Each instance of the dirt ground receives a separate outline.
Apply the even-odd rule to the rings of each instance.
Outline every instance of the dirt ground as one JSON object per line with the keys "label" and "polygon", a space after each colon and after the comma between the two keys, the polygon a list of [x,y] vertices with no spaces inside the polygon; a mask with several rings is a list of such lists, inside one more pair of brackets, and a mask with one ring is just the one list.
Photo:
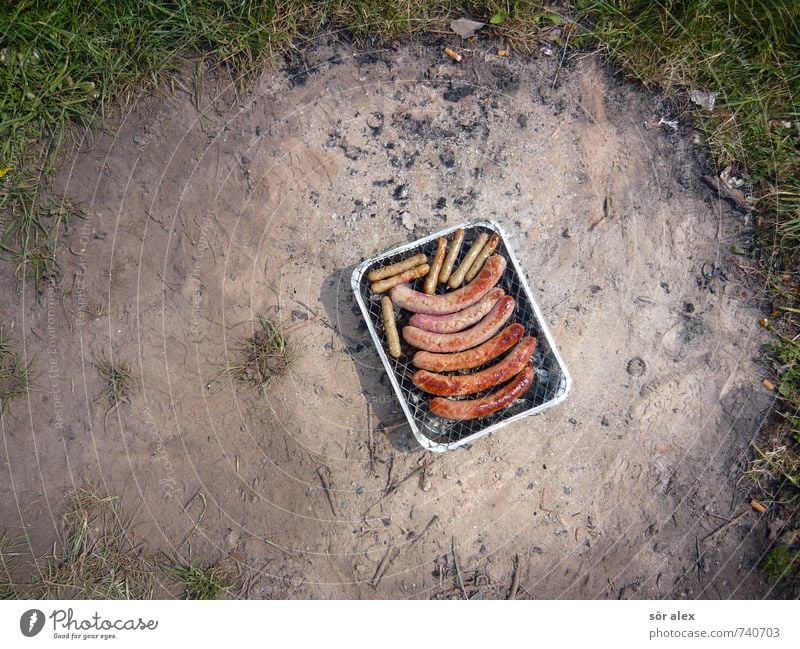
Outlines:
{"label": "dirt ground", "polygon": [[[760,598],[770,594],[756,566],[766,545],[767,525],[749,506],[749,484],[741,475],[744,457],[772,402],[756,360],[762,340],[758,302],[728,250],[751,235],[747,216],[720,200],[702,179],[705,154],[687,125],[646,129],[644,123],[673,115],[658,98],[614,77],[596,56],[581,56],[559,67],[559,57],[498,58],[491,43],[473,49],[461,65],[442,55],[440,41],[417,40],[391,49],[366,52],[324,43],[262,76],[250,91],[238,95],[223,78],[207,76],[198,107],[191,84],[139,102],[107,131],[97,131],[74,158],[65,161],[54,188],[85,211],[64,243],[60,286],[41,295],[3,274],[0,316],[40,370],[33,389],[3,419],[1,527],[24,537],[33,555],[47,551],[62,533],[59,519],[68,491],[88,483],[123,496],[148,547],[211,562],[226,556],[237,562],[248,585],[239,595],[257,598],[375,598],[506,597],[516,568],[519,598]],[[575,384],[565,403],[442,456],[424,453],[398,422],[403,419],[349,289],[352,267],[366,258],[454,223],[481,218],[497,220],[509,236]],[[266,397],[219,374],[260,314],[278,306],[298,357],[290,373],[271,384]],[[130,364],[135,379],[129,401],[110,411],[94,361],[99,354]],[[374,462],[370,467],[369,428],[374,428]]]}

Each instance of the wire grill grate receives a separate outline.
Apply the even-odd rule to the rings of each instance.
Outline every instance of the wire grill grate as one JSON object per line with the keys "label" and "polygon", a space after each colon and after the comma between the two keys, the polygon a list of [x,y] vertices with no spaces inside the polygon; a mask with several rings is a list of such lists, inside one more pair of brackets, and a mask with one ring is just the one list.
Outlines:
{"label": "wire grill grate", "polygon": [[[415,435],[422,445],[434,451],[444,451],[463,445],[513,420],[545,409],[563,400],[569,388],[569,377],[547,331],[525,281],[521,277],[518,265],[502,231],[497,224],[486,220],[453,227],[364,262],[353,273],[353,288],[371,334]],[[465,238],[455,267],[481,232],[497,233],[501,240],[496,252],[503,255],[508,261],[506,271],[497,285],[516,300],[515,311],[508,323],[517,322],[524,326],[526,334],[537,337],[537,345],[533,360],[535,379],[530,389],[510,406],[485,418],[468,421],[448,421],[430,414],[427,404],[431,396],[415,387],[410,378],[416,369],[410,362],[415,349],[403,342],[401,334],[402,355],[397,360],[385,354],[386,343],[382,325],[380,302],[382,295],[372,295],[367,274],[372,269],[395,262],[422,251],[432,260],[436,250],[436,239],[450,234],[459,227],[465,229]],[[395,310],[399,332],[407,324],[411,314],[402,310]],[[411,285],[421,291],[422,278]],[[471,399],[482,397],[485,392],[465,397]],[[436,293],[444,293],[446,287],[439,286]],[[486,366],[482,366],[469,371],[474,373]],[[497,363],[496,359],[486,365]]]}

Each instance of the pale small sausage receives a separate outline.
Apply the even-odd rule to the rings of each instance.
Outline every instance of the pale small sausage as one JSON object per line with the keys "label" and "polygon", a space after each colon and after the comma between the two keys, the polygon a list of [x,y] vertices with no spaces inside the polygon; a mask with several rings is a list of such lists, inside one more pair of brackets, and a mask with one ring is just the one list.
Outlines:
{"label": "pale small sausage", "polygon": [[469,282],[476,276],[483,266],[486,260],[495,250],[499,244],[500,238],[497,234],[493,234],[478,255],[464,277],[464,281]]}
{"label": "pale small sausage", "polygon": [[386,278],[394,276],[419,265],[427,263],[427,258],[424,254],[420,253],[409,258],[381,268],[370,271],[367,276],[370,281],[373,282]]}
{"label": "pale small sausage", "polygon": [[401,354],[401,350],[399,336],[395,321],[393,304],[388,296],[384,296],[381,301],[381,306],[383,326],[387,341],[389,353],[393,358],[398,358]]}
{"label": "pale small sausage", "polygon": [[443,237],[437,240],[437,250],[431,265],[430,270],[423,283],[423,292],[427,294],[434,294],[437,286],[439,274],[443,265],[447,249],[447,240]]}
{"label": "pale small sausage", "polygon": [[448,286],[452,289],[458,288],[463,282],[466,274],[485,245],[489,237],[488,233],[481,233],[463,259],[458,269],[453,272],[448,281]]}
{"label": "pale small sausage", "polygon": [[465,231],[462,229],[455,230],[455,232],[448,252],[439,275],[439,283],[446,283],[451,275],[454,264],[462,246],[465,235]]}
{"label": "pale small sausage", "polygon": [[429,265],[426,263],[404,271],[405,272],[371,283],[371,289],[373,293],[382,293],[397,286],[414,280],[424,276],[429,272]]}

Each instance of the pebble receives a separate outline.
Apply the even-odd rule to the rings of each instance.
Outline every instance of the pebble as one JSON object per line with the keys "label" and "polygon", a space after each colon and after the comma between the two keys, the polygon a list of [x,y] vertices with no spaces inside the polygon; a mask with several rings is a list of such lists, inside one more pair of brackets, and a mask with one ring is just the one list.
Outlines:
{"label": "pebble", "polygon": [[627,364],[627,372],[632,376],[638,377],[644,375],[646,368],[646,363],[642,358],[637,356],[630,359]]}

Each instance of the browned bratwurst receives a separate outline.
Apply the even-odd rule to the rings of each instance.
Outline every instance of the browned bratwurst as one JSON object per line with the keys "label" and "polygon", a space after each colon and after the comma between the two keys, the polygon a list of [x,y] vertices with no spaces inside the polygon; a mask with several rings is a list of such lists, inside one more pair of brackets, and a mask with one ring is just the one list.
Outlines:
{"label": "browned bratwurst", "polygon": [[533,383],[534,375],[532,367],[528,364],[514,379],[501,388],[481,398],[472,400],[453,400],[435,396],[430,402],[430,410],[434,415],[451,420],[470,420],[485,417],[508,406],[525,393]]}
{"label": "browned bratwurst", "polygon": [[492,255],[474,280],[465,286],[449,293],[437,295],[429,295],[413,290],[408,284],[402,284],[391,289],[390,294],[393,304],[403,309],[416,313],[422,313],[440,315],[452,313],[462,310],[478,301],[495,286],[500,279],[506,267],[506,259],[500,255]]}
{"label": "browned bratwurst", "polygon": [[492,360],[505,352],[515,345],[524,336],[524,327],[518,323],[514,323],[484,343],[472,349],[457,353],[433,353],[425,351],[417,351],[412,358],[412,363],[415,367],[435,372],[440,372],[464,370],[476,368]]}
{"label": "browned bratwurst", "polygon": [[403,337],[407,343],[421,350],[440,353],[459,352],[476,346],[493,337],[512,315],[516,302],[512,296],[503,296],[484,318],[471,328],[456,333],[444,334],[431,332],[411,326],[404,327],[402,333]]}
{"label": "browned bratwurst", "polygon": [[476,303],[459,312],[443,315],[435,315],[416,313],[409,320],[410,325],[432,332],[441,333],[451,333],[463,330],[476,323],[485,316],[504,294],[503,290],[499,288],[494,288]]}
{"label": "browned bratwurst", "polygon": [[529,362],[535,349],[537,341],[535,337],[527,337],[522,339],[512,351],[503,359],[494,365],[473,374],[455,375],[447,375],[430,372],[426,370],[417,370],[412,377],[413,383],[419,388],[429,393],[441,396],[463,396],[488,390],[505,382],[520,372]]}

